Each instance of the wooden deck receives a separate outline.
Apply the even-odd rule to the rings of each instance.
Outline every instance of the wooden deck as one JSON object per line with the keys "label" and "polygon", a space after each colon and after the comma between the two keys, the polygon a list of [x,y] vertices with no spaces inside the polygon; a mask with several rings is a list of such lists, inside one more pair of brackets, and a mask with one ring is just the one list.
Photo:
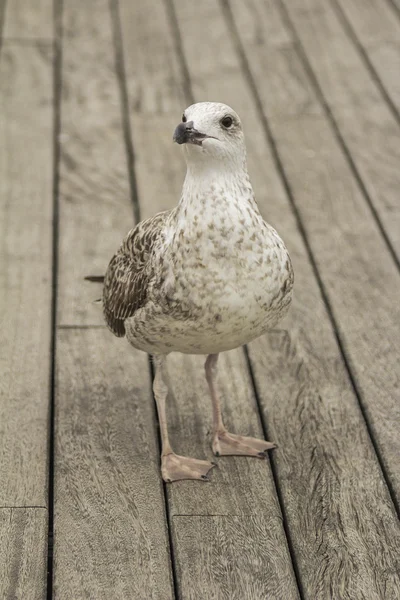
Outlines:
{"label": "wooden deck", "polygon": [[[400,598],[400,388],[399,383],[400,293],[400,0],[41,0],[0,0],[0,238],[1,242],[0,447],[0,600],[332,600],[394,600]],[[268,436],[280,445],[267,462],[243,458],[221,458],[209,484],[190,482],[163,485],[159,472],[159,444],[148,357],[112,336],[104,326],[100,308],[90,302],[100,295],[100,286],[83,281],[86,274],[102,274],[112,254],[134,222],[177,204],[184,173],[182,154],[172,143],[172,132],[187,104],[212,99],[232,105],[243,118],[250,170],[262,215],[280,231],[293,257],[296,278],[294,308],[281,329],[223,357],[220,379],[227,423],[233,431]],[[173,389],[168,407],[171,436],[177,452],[209,459],[211,410],[201,357],[170,355],[169,367]]]}

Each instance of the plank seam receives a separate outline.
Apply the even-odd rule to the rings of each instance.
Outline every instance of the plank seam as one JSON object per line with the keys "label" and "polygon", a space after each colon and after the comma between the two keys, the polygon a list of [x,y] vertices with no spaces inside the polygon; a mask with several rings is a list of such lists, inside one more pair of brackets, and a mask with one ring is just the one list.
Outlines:
{"label": "plank seam", "polygon": [[4,37],[3,40],[4,45],[15,45],[24,47],[30,47],[41,46],[45,48],[53,48],[54,42],[51,38],[22,38]]}
{"label": "plank seam", "polygon": [[398,18],[400,18],[400,6],[397,5],[394,1],[395,0],[386,0],[389,6],[393,11]]}
{"label": "plank seam", "polygon": [[[119,5],[119,0],[110,0],[109,7],[111,17],[113,36],[115,55],[115,63],[117,76],[119,85],[125,148],[128,162],[127,166],[135,224],[139,222],[141,218],[140,206],[135,169],[135,160],[132,131],[129,114],[129,101],[126,80],[126,74],[122,36],[121,19]],[[172,580],[172,591],[175,598],[178,599],[178,583],[175,560],[172,542],[171,523],[169,517],[169,503],[166,485],[163,481],[164,509],[166,520]],[[154,418],[156,425],[158,448],[158,453],[160,454],[161,443],[160,438],[160,432],[157,409],[155,411],[155,403],[154,394],[152,393],[153,400]],[[152,382],[154,377],[153,367],[150,354],[148,355],[150,372]]]}
{"label": "plank seam", "polygon": [[34,505],[30,505],[22,506],[24,505],[18,506],[13,506],[3,505],[5,506],[0,506],[0,510],[5,509],[17,509],[26,510],[24,509],[34,510],[38,509],[40,510],[44,510],[48,511],[48,509],[46,506]]}
{"label": "plank seam", "polygon": [[129,113],[129,102],[126,81],[126,73],[122,39],[122,31],[120,21],[120,17],[119,0],[109,0],[109,6],[115,55],[115,65],[120,94],[122,120],[122,124],[127,162],[127,167],[131,199],[133,210],[135,225],[141,220],[140,209],[135,169],[135,157],[132,138],[132,131]]}
{"label": "plank seam", "polygon": [[[194,95],[192,89],[190,74],[184,53],[181,35],[174,7],[171,0],[165,0],[167,11],[169,17],[175,43],[176,52],[181,64],[182,70],[184,74],[185,90],[189,99],[194,103]],[[282,496],[278,488],[276,475],[271,464],[271,469],[278,501],[280,506],[284,531],[292,564],[300,599],[304,600],[304,595],[302,583],[299,576],[298,568],[294,553],[292,548],[292,544],[287,524],[286,519]],[[244,346],[244,351],[258,409],[260,420],[264,435],[266,436],[265,426],[260,408],[260,404],[256,388],[254,382],[254,377],[248,357],[247,348]],[[222,9],[224,14],[224,0],[222,0]]]}
{"label": "plank seam", "polygon": [[180,63],[183,75],[184,96],[192,105],[195,101],[191,81],[190,73],[183,49],[182,39],[177,18],[172,0],[164,0],[167,16],[170,24],[175,53]]}
{"label": "plank seam", "polygon": [[59,330],[68,329],[77,329],[81,330],[88,329],[107,329],[106,325],[94,324],[95,325],[86,324],[88,325],[82,324],[75,324],[77,325],[71,324],[61,324],[57,326],[58,331]]}
{"label": "plank seam", "polygon": [[171,515],[172,519],[176,518],[177,517],[183,517],[185,518],[189,517],[193,517],[200,518],[198,517],[207,518],[214,518],[212,517],[221,518],[243,518],[248,519],[250,515],[248,513],[245,513],[241,514],[175,514]]}
{"label": "plank seam", "polygon": [[[170,503],[167,489],[167,485],[163,480],[162,482],[164,497],[164,506],[166,519],[168,539],[171,570],[172,578],[173,594],[176,599],[181,598],[181,592],[179,589],[179,579],[177,573],[177,568],[173,542],[172,537],[172,517],[170,513]],[[161,431],[154,393],[152,386],[153,414],[156,425],[157,448],[159,456],[161,453],[162,444],[161,437]],[[151,381],[154,381],[155,374],[154,365],[150,354],[148,356]]]}
{"label": "plank seam", "polygon": [[359,39],[351,23],[345,14],[338,0],[329,0],[349,40],[356,48],[371,77],[387,104],[393,116],[398,124],[400,124],[400,114],[396,106],[385,87],[370,59],[362,43]]}
{"label": "plank seam", "polygon": [[[324,95],[321,87],[308,59],[307,55],[287,10],[286,6],[281,0],[277,0],[277,5],[280,10],[282,19],[293,36],[294,41],[298,51],[298,55],[304,67],[310,81],[314,89],[332,130],[347,161],[350,169],[356,181],[361,192],[365,199],[377,226],[385,242],[391,256],[398,270],[400,271],[400,261],[386,231],[370,196],[354,161],[341,133],[332,111]],[[260,99],[260,106],[262,104]]]}
{"label": "plank seam", "polygon": [[[291,558],[294,573],[301,600],[304,600],[306,596],[297,560],[288,520],[286,510],[279,480],[278,472],[273,454],[268,453],[268,458],[279,504],[282,515],[282,524],[286,537],[289,554]],[[250,374],[251,381],[258,410],[260,416],[260,420],[263,433],[265,439],[268,440],[268,430],[263,411],[259,392],[251,363],[247,344],[244,348],[244,353]]]}
{"label": "plank seam", "polygon": [[49,436],[49,464],[48,471],[49,475],[48,490],[48,537],[47,560],[47,599],[52,600],[53,594],[53,553],[54,531],[54,512],[55,432],[55,384],[56,372],[57,318],[58,264],[59,218],[59,180],[60,146],[59,137],[61,126],[62,45],[62,26],[63,0],[53,0],[53,24],[54,30],[53,53],[53,220],[52,267],[53,274],[52,279],[51,337],[51,354],[52,360],[50,378]]}
{"label": "plank seam", "polygon": [[335,337],[356,398],[381,470],[382,476],[397,514],[400,519],[400,508],[397,502],[393,487],[387,474],[381,454],[372,434],[372,430],[361,395],[351,370],[350,363],[345,350],[345,345],[340,336],[339,331],[328,296],[313,255],[303,222],[296,204],[294,195],[277,148],[277,145],[264,112],[264,108],[252,75],[239,37],[231,10],[227,0],[220,0],[227,19],[230,23],[236,48],[242,64],[243,71],[246,77],[256,105],[259,112],[261,121],[278,171],[294,214],[299,232],[303,240],[309,260],[321,294],[333,332]]}
{"label": "plank seam", "polygon": [[0,49],[1,51],[2,44],[4,41],[3,36],[3,32],[5,20],[5,16],[6,4],[7,0],[3,0],[3,1],[0,0]]}

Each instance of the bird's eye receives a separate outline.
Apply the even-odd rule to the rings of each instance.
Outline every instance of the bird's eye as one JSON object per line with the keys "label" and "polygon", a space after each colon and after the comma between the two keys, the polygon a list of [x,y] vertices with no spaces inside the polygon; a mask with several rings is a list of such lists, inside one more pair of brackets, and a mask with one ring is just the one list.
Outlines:
{"label": "bird's eye", "polygon": [[222,126],[227,129],[231,127],[233,123],[233,121],[232,117],[228,116],[225,116],[221,121]]}
{"label": "bird's eye", "polygon": [[182,116],[182,121],[183,123],[187,122],[187,119],[184,113]]}

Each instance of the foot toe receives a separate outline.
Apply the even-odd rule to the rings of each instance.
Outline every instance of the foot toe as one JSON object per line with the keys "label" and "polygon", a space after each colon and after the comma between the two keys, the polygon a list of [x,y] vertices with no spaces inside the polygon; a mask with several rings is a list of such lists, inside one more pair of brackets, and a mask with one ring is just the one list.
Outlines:
{"label": "foot toe", "polygon": [[162,463],[161,468],[163,480],[169,483],[175,481],[189,479],[207,481],[209,481],[208,472],[217,464],[210,462],[187,457],[180,456],[173,453],[171,453],[162,457]]}
{"label": "foot toe", "polygon": [[276,448],[276,444],[267,441],[245,436],[242,436],[223,431],[216,436],[213,442],[213,451],[216,456],[230,455],[249,456],[254,456],[262,459],[268,456],[268,451]]}

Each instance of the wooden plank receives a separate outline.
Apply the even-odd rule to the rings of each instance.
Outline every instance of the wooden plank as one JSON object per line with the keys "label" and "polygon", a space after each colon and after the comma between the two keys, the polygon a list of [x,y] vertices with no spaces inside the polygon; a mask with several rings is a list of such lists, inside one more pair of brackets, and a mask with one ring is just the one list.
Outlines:
{"label": "wooden plank", "polygon": [[1,508],[0,513],[0,597],[4,600],[44,600],[46,596],[47,542],[47,510],[38,508]]}
{"label": "wooden plank", "polygon": [[[186,600],[196,600],[203,598],[210,600],[258,600],[288,598],[285,583],[285,560],[281,565],[281,570],[275,570],[276,556],[279,540],[273,540],[262,516],[254,515],[244,520],[238,517],[216,516],[181,517],[177,516],[173,518],[173,527],[174,535],[177,540],[177,555],[178,561],[177,577],[179,584],[180,597]],[[270,575],[271,565],[273,569],[273,581]],[[204,540],[203,545],[198,543],[199,539]],[[183,570],[181,565],[188,565]]]}
{"label": "wooden plank", "polygon": [[[281,450],[275,458],[280,478],[288,483],[284,493],[286,511],[306,598],[326,597],[329,589],[333,597],[378,600],[382,598],[396,598],[400,584],[400,559],[397,548],[400,541],[400,534],[396,516],[388,501],[382,501],[382,485],[376,465],[371,472],[369,465],[373,460],[373,452],[369,441],[359,430],[360,423],[354,418],[348,420],[347,402],[349,394],[345,391],[339,396],[334,396],[328,386],[316,388],[317,382],[302,349],[285,331],[274,331],[264,339],[253,342],[249,350],[261,401],[272,438],[277,440]],[[292,458],[304,444],[309,445],[294,483],[293,478],[294,467]],[[284,383],[278,382],[276,374],[281,368],[282,353],[287,356]],[[311,543],[307,532],[310,527],[310,518],[318,525]],[[337,450],[338,443],[351,453],[345,459]],[[327,440],[327,428],[333,430]],[[376,502],[376,493],[380,493],[380,501]],[[343,379],[339,370],[336,379]],[[322,403],[326,404],[328,410],[323,409]],[[382,508],[385,516],[382,520]]]}
{"label": "wooden plank", "polygon": [[385,89],[390,97],[398,112],[400,112],[400,78],[399,74],[400,70],[400,42],[383,42],[375,45],[368,46],[368,55]]}
{"label": "wooden plank", "polygon": [[[177,147],[172,145],[172,133],[190,99],[182,97],[184,85],[183,71],[179,64],[164,4],[155,2],[145,6],[139,3],[121,2],[121,19],[134,144],[136,156],[136,174],[140,204],[144,213],[174,206],[179,199],[183,178],[183,160]],[[237,515],[245,528],[249,515],[257,515],[264,523],[265,540],[256,542],[255,554],[262,560],[263,544],[274,545],[275,549],[265,580],[265,589],[272,593],[276,588],[276,581],[281,576],[283,583],[279,598],[297,598],[297,589],[281,520],[281,515],[268,463],[252,459],[231,457],[220,460],[212,475],[212,484],[196,485],[189,481],[176,482],[168,488],[170,516],[186,514],[185,525],[189,535],[196,536],[200,552],[207,547],[207,536],[198,533],[197,515]],[[209,434],[211,417],[211,404],[204,374],[204,357],[172,355],[168,357],[171,389],[167,409],[172,445],[177,452],[197,457],[212,457]],[[222,356],[219,372],[219,384],[224,400],[224,412],[228,426],[235,430],[262,436],[256,403],[243,353],[236,351]],[[191,575],[191,566],[185,557],[189,549],[185,541],[174,535],[174,554],[177,558],[177,567],[187,583]],[[248,574],[235,570],[234,576],[227,584],[227,591],[235,595],[235,581],[241,587],[245,586]],[[220,528],[228,535],[230,528],[228,521],[221,520]],[[205,586],[207,597],[214,597],[210,580]],[[207,568],[203,560],[198,569]],[[151,174],[150,165],[158,167]]]}
{"label": "wooden plank", "polygon": [[87,598],[121,600],[151,598],[159,600],[173,599],[173,595],[162,487],[159,470],[159,458],[148,359],[144,353],[129,350],[125,341],[114,338],[106,329],[67,329],[58,331],[56,400],[55,483],[54,536],[54,598],[64,600],[83,600]]}
{"label": "wooden plank", "polygon": [[388,2],[392,5],[394,10],[393,12],[395,13],[397,8],[397,10],[399,15],[400,15],[400,0],[388,0]]}
{"label": "wooden plank", "polygon": [[398,124],[356,49],[347,36],[335,13],[329,3],[321,3],[316,0],[308,0],[305,7],[303,0],[294,0],[289,3],[283,2],[296,30],[326,102],[330,109],[378,216],[386,232],[395,253],[400,261],[400,206],[398,202],[400,147],[398,136]]}
{"label": "wooden plank", "polygon": [[[280,511],[268,465],[262,461],[239,457],[231,457],[218,459],[218,469],[212,472],[212,485],[190,486],[190,482],[180,482],[168,487],[171,509],[171,515],[180,514],[191,515],[245,515],[264,513],[271,521],[269,527],[273,536],[277,536],[280,529]],[[169,398],[170,414],[169,424],[176,448],[176,453],[214,460],[211,449],[210,427],[211,423],[211,402],[204,374],[204,357],[173,354],[168,357],[170,375],[171,397]],[[262,437],[262,433],[254,393],[242,350],[223,353],[220,358],[218,385],[223,405],[223,412],[227,428],[234,432],[249,434],[255,437]]]}
{"label": "wooden plank", "polygon": [[[167,21],[166,10],[162,2],[158,0],[146,4],[123,1],[120,4],[122,30],[129,105],[135,152],[135,172],[139,194],[141,217],[144,219],[160,211],[174,207],[180,196],[185,170],[183,160],[172,143],[172,135],[184,109],[189,101],[185,96],[184,87],[184,75],[177,58],[173,39],[167,30]],[[135,35],[129,34],[129,28],[135,29]]]}
{"label": "wooden plank", "polygon": [[0,346],[0,435],[2,446],[0,465],[0,506],[47,506],[48,408],[49,404],[52,252],[52,111],[51,52],[37,46],[27,48],[4,44],[0,59],[0,216],[0,232],[2,259],[0,263],[0,302],[2,342]]}
{"label": "wooden plank", "polygon": [[101,295],[101,287],[84,281],[84,275],[103,275],[108,263],[124,236],[133,225],[133,211],[130,202],[129,182],[127,174],[127,162],[124,145],[119,91],[116,73],[110,14],[107,0],[82,2],[75,0],[64,3],[63,15],[62,88],[61,112],[60,217],[60,251],[59,266],[62,276],[59,283],[58,322],[63,325],[104,325],[101,308],[91,302]]}
{"label": "wooden plank", "polygon": [[[400,449],[400,443],[393,424],[400,417],[396,377],[398,362],[394,350],[400,331],[399,310],[394,300],[400,292],[400,283],[397,270],[373,221],[361,194],[354,184],[342,154],[337,150],[334,138],[326,122],[311,123],[306,119],[291,131],[282,123],[276,133],[282,141],[282,150],[287,162],[288,173],[292,172],[294,190],[299,186],[299,167],[310,162],[304,149],[314,154],[312,171],[308,170],[302,179],[303,185],[313,186],[313,203],[308,199],[300,187],[297,195],[311,241],[315,244],[314,251],[317,262],[321,261],[321,271],[341,331],[372,427],[396,492],[397,499],[400,500],[400,471],[396,457]],[[317,47],[308,45],[307,39],[315,29],[309,30],[302,11],[291,10],[294,4],[290,3],[290,14],[312,61],[322,78],[322,72],[315,54]],[[398,135],[390,137],[389,133],[371,153],[370,162],[377,158],[380,151],[393,145],[394,154],[400,156],[400,146]],[[386,132],[380,108],[375,104],[369,111],[369,120]],[[400,176],[393,157],[386,156],[388,161],[392,160],[392,172],[391,189],[399,188]],[[318,35],[319,45],[330,48],[328,33],[321,24]],[[364,139],[358,157],[364,156],[372,141]],[[352,112],[346,107],[339,112],[346,116],[346,123],[350,124]],[[379,186],[378,169],[375,165],[376,180],[373,185]],[[295,141],[300,135],[303,145],[302,149]],[[337,258],[334,265],[331,259],[332,251]],[[267,91],[260,85],[263,96]],[[330,173],[335,173],[338,177],[332,178]],[[392,214],[392,220],[396,221],[396,214]],[[311,217],[310,206],[315,211]],[[329,22],[325,18],[321,23]]]}
{"label": "wooden plank", "polygon": [[386,1],[377,2],[358,0],[354,0],[343,2],[343,0],[331,0],[338,11],[339,17],[347,21],[352,37],[365,53],[368,61],[372,65],[395,107],[400,112],[400,21],[394,17],[393,10]]}
{"label": "wooden plank", "polygon": [[5,7],[5,0],[1,0],[0,3],[0,42],[1,42],[3,34],[4,25]]}
{"label": "wooden plank", "polygon": [[[175,5],[185,56],[193,83],[196,98],[214,98],[230,102],[243,118],[250,170],[260,208],[267,219],[276,227],[286,241],[293,260],[296,278],[294,305],[287,322],[289,344],[274,343],[274,335],[285,336],[283,332],[260,339],[250,350],[253,367],[258,366],[257,387],[265,412],[269,438],[276,440],[279,446],[273,457],[305,598],[330,597],[346,597],[347,590],[366,590],[365,581],[370,583],[367,598],[379,599],[387,584],[392,591],[396,577],[387,577],[398,570],[396,545],[399,541],[398,522],[348,376],[302,239],[288,200],[279,184],[275,167],[263,133],[259,106],[252,97],[218,5],[205,0],[195,6],[176,0]],[[335,224],[344,211],[335,208],[336,195],[351,203],[354,184],[351,189],[334,190],[328,210],[314,204],[314,186],[306,180],[304,185],[299,177],[312,175],[318,146],[302,144],[298,123],[315,124],[325,121],[317,115],[315,95],[305,96],[311,90],[304,77],[304,70],[300,63],[296,71],[296,89],[301,90],[290,109],[292,116],[277,117],[284,112],[278,107],[283,93],[271,83],[281,81],[284,76],[254,77],[262,94],[262,104],[274,113],[273,123],[284,123],[289,131],[293,126],[292,153],[300,146],[304,156],[296,171],[297,177],[293,191],[301,193],[314,216],[315,230],[321,217]],[[249,13],[255,15],[252,32],[261,31],[263,4],[251,2],[254,10],[238,1],[231,3],[240,29],[247,37],[246,52],[248,61],[258,74],[267,71],[261,62],[268,53],[278,51],[276,43],[271,49],[259,35],[249,33]],[[346,165],[339,170],[334,166],[339,186],[344,170],[347,175],[345,186],[351,178]],[[361,206],[358,219],[371,220],[362,199],[358,196]],[[273,365],[261,379],[265,360]],[[331,168],[328,152],[322,159],[327,170]],[[330,254],[330,263],[336,268],[337,251]],[[336,226],[332,235],[338,236],[338,244],[344,237]],[[311,115],[303,116],[304,96]],[[341,279],[340,265],[330,280]],[[341,156],[335,144],[331,141],[333,156]],[[348,542],[350,536],[357,551],[353,553]],[[382,529],[380,520],[383,513],[387,529]],[[247,26],[243,26],[243,11],[247,11]],[[323,194],[329,194],[329,186],[323,185]],[[383,552],[376,553],[377,539]],[[269,25],[279,30],[279,21]],[[265,18],[272,16],[267,5]],[[325,179],[329,182],[332,176],[329,170]],[[306,485],[310,480],[310,465],[313,485]],[[324,198],[321,191],[318,195],[320,203]],[[363,323],[359,317],[361,337]],[[353,218],[348,227],[354,229]],[[202,34],[207,28],[207,40]],[[298,379],[303,368],[306,373]],[[360,528],[360,522],[369,524]]]}
{"label": "wooden plank", "polygon": [[395,16],[394,12],[390,5],[390,1],[382,0],[350,0],[346,4],[341,0],[329,0],[333,4],[338,3],[341,7],[352,26],[358,33],[362,42],[368,45],[374,45],[383,42],[399,42],[399,23]]}
{"label": "wooden plank", "polygon": [[63,23],[62,142],[60,181],[59,321],[63,325],[78,325],[77,329],[57,329],[57,352],[55,495],[54,598],[62,600],[148,598],[166,600],[173,597],[168,538],[164,513],[154,412],[147,356],[139,352],[132,353],[124,340],[117,340],[106,329],[90,326],[103,325],[101,309],[89,303],[102,289],[82,281],[85,274],[101,274],[126,233],[133,225],[133,212],[129,197],[128,177],[109,3],[105,0],[101,2],[68,2],[64,7]]}
{"label": "wooden plank", "polygon": [[4,30],[3,34],[5,39],[15,39],[21,41],[28,41],[41,40],[50,41],[53,37],[53,0],[11,0],[6,2]]}
{"label": "wooden plank", "polygon": [[[396,350],[400,324],[400,310],[395,299],[400,292],[400,283],[397,270],[359,190],[356,186],[343,156],[338,149],[329,126],[323,122],[312,122],[308,119],[289,126],[281,124],[274,129],[287,174],[296,193],[296,199],[318,268],[328,296],[367,414],[398,499],[400,499],[400,471],[397,458],[400,447],[395,425],[400,417],[397,386],[398,360]],[[309,154],[313,154],[311,170]]]}

